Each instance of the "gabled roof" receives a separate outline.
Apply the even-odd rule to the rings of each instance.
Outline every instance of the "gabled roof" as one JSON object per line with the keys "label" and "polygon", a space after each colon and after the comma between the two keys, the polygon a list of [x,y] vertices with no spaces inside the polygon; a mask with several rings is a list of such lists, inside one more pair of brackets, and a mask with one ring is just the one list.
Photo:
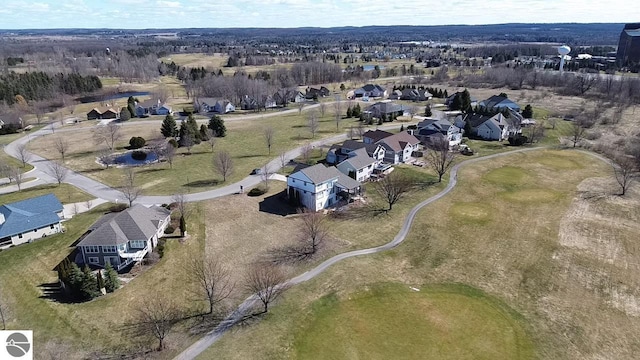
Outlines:
{"label": "gabled roof", "polygon": [[164,208],[155,206],[148,208],[139,204],[137,204],[132,207],[114,215],[108,215],[97,222],[92,227],[93,230],[78,243],[78,246],[98,245],[117,245],[125,243],[132,240],[148,240],[157,232],[159,223],[170,215],[170,211]]}
{"label": "gabled roof", "polygon": [[63,211],[63,206],[54,194],[48,194],[29,199],[0,206],[0,213],[4,216],[5,220],[0,226],[0,238],[9,237],[60,222],[60,217],[56,214]]}
{"label": "gabled roof", "polygon": [[441,131],[446,132],[447,132],[449,128],[454,125],[452,123],[445,119],[425,119],[417,124],[417,128],[420,129],[427,127],[432,127]]}
{"label": "gabled roof", "polygon": [[384,92],[385,90],[384,88],[379,85],[375,84],[365,84],[361,89],[365,91],[370,92],[376,90],[380,92]]}
{"label": "gabled roof", "polygon": [[322,164],[318,164],[302,169],[299,171],[308,178],[315,184],[320,184],[330,180],[336,178],[337,176],[336,172],[332,171],[331,168],[335,169],[335,167],[327,167]]}
{"label": "gabled roof", "polygon": [[379,141],[378,143],[385,144],[389,147],[394,151],[398,152],[403,150],[408,144],[415,145],[420,143],[419,139],[405,131],[404,131],[385,138]]}
{"label": "gabled roof", "polygon": [[334,167],[331,168],[337,173],[338,177],[337,185],[340,187],[350,190],[355,189],[360,186],[361,186],[360,182],[359,182],[344,174],[338,170]]}
{"label": "gabled roof", "polygon": [[[364,142],[353,140],[345,140],[342,145],[341,148],[352,151],[355,151],[359,149],[365,149],[367,154],[372,155],[373,155],[376,150],[379,146],[378,144],[362,143]],[[389,136],[393,134],[388,133],[390,134]]]}
{"label": "gabled roof", "polygon": [[485,107],[488,109],[500,108],[509,107],[515,107],[519,108],[519,105],[507,98],[502,96],[494,95],[487,99],[480,102],[480,105]]}
{"label": "gabled roof", "polygon": [[384,114],[388,114],[401,112],[409,108],[403,105],[392,103],[394,102],[378,102],[366,108],[365,111],[374,112]]}
{"label": "gabled roof", "polygon": [[380,130],[369,130],[363,134],[363,137],[366,137],[370,139],[375,143],[379,141],[380,140],[393,135],[392,133],[386,131]]}
{"label": "gabled roof", "polygon": [[365,148],[357,150],[362,152],[356,154],[356,156],[350,157],[343,161],[345,163],[349,163],[353,169],[361,169],[377,162],[367,154]]}
{"label": "gabled roof", "polygon": [[466,116],[465,121],[470,123],[471,128],[475,128],[479,126],[485,122],[490,119],[490,116],[479,114],[473,113],[475,114],[470,114]]}

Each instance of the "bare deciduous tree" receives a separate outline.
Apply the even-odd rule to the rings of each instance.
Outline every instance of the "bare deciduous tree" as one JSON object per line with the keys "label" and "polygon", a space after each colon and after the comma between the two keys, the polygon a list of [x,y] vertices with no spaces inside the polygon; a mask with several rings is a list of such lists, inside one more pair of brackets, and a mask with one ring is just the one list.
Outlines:
{"label": "bare deciduous tree", "polygon": [[111,122],[106,125],[102,126],[97,126],[93,131],[93,135],[95,143],[99,145],[104,144],[112,151],[114,151],[116,142],[122,138],[121,126],[113,122]]}
{"label": "bare deciduous tree", "polygon": [[268,306],[279,297],[286,287],[283,283],[286,279],[284,272],[278,267],[272,264],[258,263],[260,264],[255,264],[250,268],[245,277],[245,286],[248,291],[253,294],[259,299],[263,306],[262,314],[268,312]]}
{"label": "bare deciduous tree", "polygon": [[321,116],[324,117],[327,109],[326,103],[320,102],[318,106],[319,111]]}
{"label": "bare deciduous tree", "polygon": [[288,163],[289,162],[287,158],[287,153],[283,151],[283,152],[280,153],[279,157],[281,168],[284,169]]}
{"label": "bare deciduous tree", "polygon": [[193,280],[197,288],[194,295],[200,300],[207,302],[208,309],[207,314],[213,314],[216,306],[229,297],[233,290],[235,285],[230,278],[230,271],[218,259],[210,257],[201,258],[201,256],[191,256],[190,261],[186,263],[186,269],[188,277]]}
{"label": "bare deciduous tree", "polygon": [[16,146],[16,149],[18,157],[18,158],[22,163],[22,167],[24,168],[31,158],[31,154],[28,151],[25,143],[21,143]]}
{"label": "bare deciduous tree", "polygon": [[340,131],[339,130],[343,115],[342,114],[342,103],[341,99],[339,95],[337,95],[333,104],[334,114],[334,118],[336,125],[336,132]]}
{"label": "bare deciduous tree", "polygon": [[10,173],[8,177],[13,180],[18,188],[18,191],[21,191],[21,186],[23,183],[24,178],[24,174],[19,167],[11,167],[9,171]]}
{"label": "bare deciduous tree", "polygon": [[546,127],[543,121],[539,121],[534,124],[527,127],[526,129],[528,140],[531,144],[532,144],[540,139],[544,137]]}
{"label": "bare deciduous tree", "polygon": [[213,157],[213,166],[216,172],[218,172],[223,178],[223,182],[225,182],[228,176],[232,175],[233,169],[233,160],[230,154],[226,151],[220,151]]}
{"label": "bare deciduous tree", "polygon": [[181,192],[176,194],[175,193],[172,197],[172,201],[174,205],[175,203],[175,208],[179,211],[180,215],[186,219],[189,215],[189,212],[187,206],[186,195]]}
{"label": "bare deciduous tree", "polygon": [[303,109],[305,104],[303,103],[305,102],[298,102],[297,105],[298,112],[300,115]]}
{"label": "bare deciduous tree", "polygon": [[63,163],[65,162],[65,154],[68,152],[69,148],[69,143],[66,139],[61,136],[57,136],[54,140],[54,146],[60,155]]}
{"label": "bare deciduous tree", "polygon": [[313,149],[312,145],[309,143],[308,143],[301,147],[301,156],[305,164],[309,164],[311,157]]}
{"label": "bare deciduous tree", "polygon": [[163,155],[170,167],[171,169],[176,155],[176,149],[172,144],[168,143],[167,143],[163,151]]}
{"label": "bare deciduous tree", "polygon": [[619,196],[624,196],[631,185],[635,179],[638,175],[638,169],[633,159],[629,157],[621,155],[618,155],[616,159],[616,164],[612,164],[615,178],[621,189]]}
{"label": "bare deciduous tree", "polygon": [[135,170],[132,168],[125,168],[124,173],[123,185],[120,189],[127,200],[130,206],[132,206],[133,202],[141,195],[142,191],[140,188],[135,185]]}
{"label": "bare deciduous tree", "polygon": [[105,165],[107,169],[110,167],[112,160],[112,151],[107,147],[103,148],[98,151],[98,159],[101,163]]}
{"label": "bare deciduous tree", "polygon": [[68,174],[69,170],[69,169],[65,167],[62,163],[55,161],[51,161],[48,165],[46,170],[47,174],[51,176],[57,181],[58,185],[60,185],[66,178]]}
{"label": "bare deciduous tree", "polygon": [[208,138],[207,141],[210,147],[212,154],[216,144],[217,138],[217,132],[214,130],[207,128],[207,134]]}
{"label": "bare deciduous tree", "polygon": [[90,210],[92,208],[93,202],[91,199],[85,201],[85,208],[86,206],[87,210]]}
{"label": "bare deciduous tree", "polygon": [[391,211],[394,204],[396,204],[406,193],[412,189],[413,185],[411,181],[404,175],[393,172],[386,176],[375,184],[375,189],[386,201],[389,207],[386,211]]}
{"label": "bare deciduous tree", "polygon": [[271,170],[269,168],[268,164],[266,164],[262,167],[262,171],[260,175],[265,191],[269,191],[269,187],[270,177],[272,174]]}
{"label": "bare deciduous tree", "polygon": [[311,211],[305,209],[300,212],[302,220],[300,227],[300,232],[301,240],[305,247],[307,256],[315,254],[322,245],[328,236],[327,226],[323,213]]}
{"label": "bare deciduous tree", "polygon": [[135,318],[130,326],[136,336],[148,338],[155,338],[158,342],[157,350],[160,351],[164,349],[164,341],[174,327],[180,319],[180,313],[174,304],[164,297],[153,296],[146,299],[136,310],[136,314]]}
{"label": "bare deciduous tree", "polygon": [[591,126],[592,122],[583,117],[575,119],[572,124],[571,129],[571,140],[573,144],[574,149],[580,141],[583,139],[587,128]]}
{"label": "bare deciduous tree", "polygon": [[315,136],[319,128],[319,122],[317,113],[314,111],[310,111],[307,117],[308,128],[311,134],[312,138],[315,138]]}
{"label": "bare deciduous tree", "polygon": [[360,121],[356,129],[356,133],[359,139],[362,139],[364,132],[365,134],[365,129],[362,121]]}
{"label": "bare deciduous tree", "polygon": [[432,143],[432,144],[426,152],[425,157],[427,162],[438,175],[438,182],[441,182],[443,176],[452,165],[455,159],[456,153],[449,150],[449,141],[445,138],[439,138]]}
{"label": "bare deciduous tree", "polygon": [[275,135],[275,131],[272,127],[268,127],[263,130],[264,139],[268,149],[268,154],[270,155],[271,150],[274,140]]}

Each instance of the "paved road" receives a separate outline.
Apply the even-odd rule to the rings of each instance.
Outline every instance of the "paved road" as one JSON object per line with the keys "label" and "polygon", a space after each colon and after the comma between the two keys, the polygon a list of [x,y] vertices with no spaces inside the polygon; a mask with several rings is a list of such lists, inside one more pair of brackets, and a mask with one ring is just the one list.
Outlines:
{"label": "paved road", "polygon": [[[126,202],[126,198],[121,192],[102,183],[70,169],[64,182],[72,185],[98,198],[113,202]],[[241,185],[246,190],[259,184],[262,178],[258,175],[252,175],[232,184],[212,190],[185,195],[186,201],[190,202],[206,200],[238,193]],[[55,178],[48,174],[48,169],[51,165],[51,161],[30,152],[30,160],[27,162],[35,167],[30,172],[28,177],[34,177],[39,179],[22,186],[26,188],[49,183],[56,183]],[[4,151],[9,155],[15,158],[19,158],[18,151],[18,146],[40,137],[52,134],[52,127],[58,127],[57,123],[45,127],[28,135],[18,139],[4,147]],[[172,196],[151,195],[149,196],[141,196],[134,202],[147,205],[168,203],[172,203]],[[347,139],[347,135],[345,133],[311,142],[311,146],[316,147],[339,142]],[[280,169],[281,162],[278,156],[265,165],[270,172],[274,172]],[[294,159],[301,155],[302,147],[298,147],[285,153],[286,161]],[[379,126],[378,129],[387,130],[397,128],[401,125],[395,122],[387,125]],[[14,187],[1,187],[0,194],[15,191]],[[87,128],[68,129],[56,130],[56,134],[63,131],[67,132],[80,131]],[[264,114],[276,117],[280,113]],[[160,122],[155,119],[152,123],[158,124]],[[402,123],[406,126],[413,123]],[[421,117],[415,117],[417,121]],[[257,115],[258,119],[262,115]]]}
{"label": "paved road", "polygon": [[[450,192],[457,184],[457,179],[458,171],[461,166],[498,157],[522,152],[543,149],[541,148],[528,148],[476,158],[464,161],[456,165],[451,169],[449,182],[445,188],[437,194],[421,202],[412,209],[405,219],[402,227],[396,236],[389,242],[383,245],[376,247],[352,251],[340,254],[326,260],[314,268],[287,281],[278,286],[289,287],[313,279],[331,266],[339,262],[352,257],[378,253],[384,251],[394,248],[404,241],[409,232],[417,213],[424,207],[440,199]],[[174,360],[189,360],[195,358],[213,344],[221,338],[224,333],[236,324],[241,321],[244,316],[248,314],[258,301],[254,294],[243,301],[240,306],[214,329],[174,358]]]}

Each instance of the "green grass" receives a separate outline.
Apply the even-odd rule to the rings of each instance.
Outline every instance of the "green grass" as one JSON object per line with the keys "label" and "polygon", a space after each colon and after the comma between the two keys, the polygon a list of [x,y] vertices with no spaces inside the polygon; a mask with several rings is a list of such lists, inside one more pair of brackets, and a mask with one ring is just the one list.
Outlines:
{"label": "green grass", "polygon": [[425,286],[416,293],[403,284],[374,284],[341,300],[334,292],[312,303],[312,313],[301,321],[305,324],[297,331],[293,345],[298,359],[421,359],[431,358],[444,359],[530,359],[534,357],[533,346],[521,323],[521,318],[500,301],[472,288],[454,285]]}
{"label": "green grass", "polygon": [[71,185],[64,183],[59,185],[55,184],[45,185],[41,185],[30,188],[27,188],[20,191],[6,194],[2,194],[2,203],[9,203],[47,194],[52,193],[64,204],[87,201],[88,200],[94,199],[94,197]]}

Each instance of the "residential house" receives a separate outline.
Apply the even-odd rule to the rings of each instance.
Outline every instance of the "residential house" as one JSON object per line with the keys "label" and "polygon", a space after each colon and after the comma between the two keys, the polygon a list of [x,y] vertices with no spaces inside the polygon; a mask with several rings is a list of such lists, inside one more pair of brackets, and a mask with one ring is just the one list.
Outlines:
{"label": "residential house", "polygon": [[[446,98],[444,104],[450,109],[456,97],[462,94],[465,91],[459,91],[452,94]],[[470,97],[470,105],[471,107],[475,107],[478,103],[477,99],[475,97],[471,96]]]}
{"label": "residential house", "polygon": [[506,97],[497,95],[494,95],[489,98],[478,103],[478,106],[482,107],[490,111],[501,111],[505,109],[510,109],[520,113],[521,109],[520,106]]}
{"label": "residential house", "polygon": [[359,193],[361,184],[357,181],[342,173],[334,166],[327,167],[321,163],[316,165],[304,168],[288,176],[287,181],[287,193],[290,200],[313,211],[318,211],[325,208],[333,206],[342,198],[347,198],[354,194]]}
{"label": "residential house", "polygon": [[317,99],[321,97],[325,97],[330,95],[330,93],[329,89],[323,86],[319,89],[313,88],[314,87],[307,88],[306,92],[305,97],[308,100],[313,100]]}
{"label": "residential house", "polygon": [[60,222],[64,217],[63,206],[54,194],[48,194],[28,199],[11,203],[0,206],[0,247],[13,245],[17,245],[62,232],[62,226]]}
{"label": "residential house", "polygon": [[101,119],[101,116],[102,114],[100,110],[96,108],[93,108],[92,110],[87,113],[87,120],[92,120]]}
{"label": "residential house", "polygon": [[435,139],[445,139],[449,142],[449,146],[452,147],[458,146],[461,142],[462,138],[462,129],[456,126],[447,120],[443,119],[427,119],[417,124],[417,131],[413,134],[420,140],[423,145],[428,146],[434,143]]}
{"label": "residential house", "polygon": [[298,92],[295,93],[293,98],[293,102],[296,103],[306,102],[307,100],[304,94],[303,93],[298,91]]}
{"label": "residential house", "polygon": [[394,91],[395,95],[394,97],[395,99],[411,101],[425,101],[430,99],[434,96],[423,88],[414,89],[412,88],[404,88],[406,89],[398,90]]}
{"label": "residential house", "polygon": [[158,100],[158,105],[152,108],[151,110],[151,114],[156,115],[166,115],[173,114],[172,107],[166,104],[167,103],[160,105],[159,101]]}
{"label": "residential house", "polygon": [[491,117],[486,115],[476,114],[467,115],[464,121],[469,122],[472,131],[471,135],[478,137],[485,140],[495,140],[500,141],[508,139],[510,134],[518,131],[511,128],[509,121],[505,118],[503,114],[500,113]]}
{"label": "residential house", "polygon": [[367,84],[361,88],[354,90],[354,97],[375,98],[387,97],[388,95],[387,91],[381,86],[376,84]]}
{"label": "residential house", "polygon": [[245,94],[241,102],[241,110],[255,110],[262,109],[273,108],[277,107],[277,103],[272,96],[263,96],[259,103],[259,101]]}
{"label": "residential house", "polygon": [[235,111],[235,106],[229,101],[224,99],[210,98],[199,98],[194,101],[194,109],[202,114],[212,113],[224,114]]}
{"label": "residential house", "polygon": [[404,114],[404,112],[409,110],[409,106],[397,104],[388,101],[386,102],[378,102],[366,108],[363,113],[371,116],[375,118],[382,118],[383,116],[388,119],[390,119],[393,117],[400,116]]}
{"label": "residential house", "polygon": [[414,151],[418,151],[420,140],[408,132],[404,131],[388,137],[383,138],[376,143],[385,147],[385,153],[384,160],[386,163],[393,164],[404,163],[410,160]]}
{"label": "residential house", "polygon": [[360,182],[368,180],[377,164],[377,160],[369,156],[365,148],[361,148],[352,152],[350,157],[339,163],[336,167],[339,171]]}
{"label": "residential house", "polygon": [[[378,144],[370,143],[366,143],[354,140],[347,140],[339,145],[333,145],[328,151],[326,157],[326,162],[329,164],[337,164],[349,158],[356,151],[364,148],[368,156],[376,160],[377,163],[381,163],[384,159],[384,147]],[[390,132],[388,136],[392,135]]]}
{"label": "residential house", "polygon": [[400,100],[400,99],[402,96],[402,91],[398,89],[394,90],[390,93],[388,98],[392,100]]}
{"label": "residential house", "polygon": [[159,104],[159,101],[156,101],[152,99],[141,102],[136,102],[135,105],[136,116],[141,118],[149,116],[151,113],[151,109]]}
{"label": "residential house", "polygon": [[109,262],[114,269],[119,271],[132,264],[142,260],[145,256],[157,246],[159,239],[170,222],[170,211],[162,207],[154,206],[148,208],[140,204],[137,204],[119,213],[112,213],[105,215],[92,225],[88,232],[77,245],[78,252],[75,262],[81,265],[85,264],[90,266],[103,267]]}
{"label": "residential house", "polygon": [[366,144],[376,144],[382,139],[393,135],[394,134],[386,131],[375,129],[377,130],[370,130],[364,133],[363,136],[363,142]]}
{"label": "residential house", "polygon": [[104,110],[101,110],[97,108],[93,108],[92,110],[87,113],[87,119],[89,120],[104,119],[118,119],[119,117],[119,113],[115,110],[111,108],[108,108]]}

